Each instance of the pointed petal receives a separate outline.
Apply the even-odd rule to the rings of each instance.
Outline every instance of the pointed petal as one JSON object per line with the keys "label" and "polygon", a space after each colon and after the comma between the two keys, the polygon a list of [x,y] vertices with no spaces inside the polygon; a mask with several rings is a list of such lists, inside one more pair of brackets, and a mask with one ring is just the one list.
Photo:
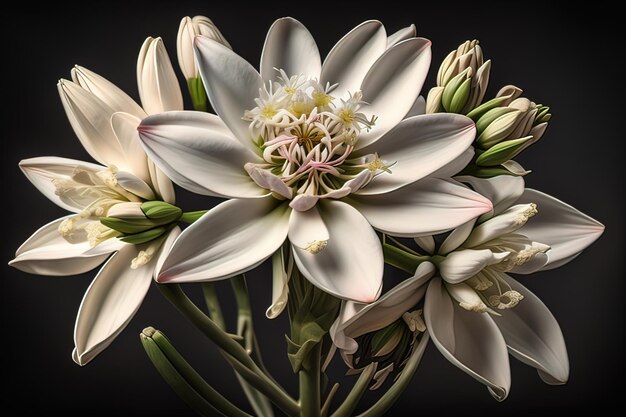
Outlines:
{"label": "pointed petal", "polygon": [[112,115],[111,120],[111,124],[113,131],[125,154],[126,164],[118,168],[122,170],[127,170],[145,182],[150,182],[150,177],[146,154],[142,147],[138,134],[137,129],[142,120],[129,113],[117,112]]}
{"label": "pointed petal", "polygon": [[178,81],[171,62],[163,42],[161,38],[154,38],[148,37],[142,47],[138,58],[137,67],[137,79],[139,92],[142,104],[147,114],[155,114],[167,111],[183,110],[183,102],[182,95]]}
{"label": "pointed petal", "polygon": [[392,34],[388,36],[387,43],[387,48],[389,48],[404,40],[417,36],[417,31],[415,25],[411,24],[410,26],[403,28]]}
{"label": "pointed petal", "polygon": [[383,328],[394,322],[418,303],[422,298],[426,290],[428,280],[435,274],[435,266],[429,262],[423,262],[418,267],[414,276],[401,282],[383,295],[377,301],[366,305],[344,300],[339,316],[329,331],[334,344],[348,354],[352,354],[356,352],[358,345],[354,339],[360,336]]}
{"label": "pointed petal", "polygon": [[459,156],[454,159],[450,162],[445,165],[429,175],[429,176],[433,177],[442,178],[449,178],[453,177],[464,169],[471,162],[473,158],[475,153],[474,148],[470,146]]}
{"label": "pointed petal", "polygon": [[110,119],[115,111],[109,106],[93,94],[74,83],[66,80],[59,80],[58,89],[63,106],[74,131],[86,151],[97,161],[104,165],[125,166],[126,159],[122,149],[111,127]]}
{"label": "pointed petal", "polygon": [[39,157],[20,161],[19,167],[25,175],[38,190],[53,202],[62,208],[75,213],[80,212],[94,201],[86,198],[83,200],[69,199],[56,194],[56,188],[52,180],[69,180],[77,167],[94,172],[102,171],[106,168],[99,165],[71,159],[56,157]]}
{"label": "pointed petal", "polygon": [[418,246],[424,250],[429,254],[434,254],[436,248],[436,244],[434,239],[433,236],[427,235],[429,236],[419,236],[414,238],[414,240]]}
{"label": "pointed petal", "polygon": [[411,117],[425,114],[426,113],[425,108],[426,103],[424,97],[420,95],[415,101],[411,108],[404,117],[405,119]]}
{"label": "pointed petal", "polygon": [[452,181],[433,178],[427,178],[418,182],[384,195],[351,195],[348,200],[366,217],[371,225],[376,229],[394,236],[409,237],[437,234],[457,227],[491,209],[491,203],[485,198],[465,187]]}
{"label": "pointed petal", "polygon": [[362,302],[373,302],[379,295],[381,290],[383,269],[384,264],[381,244],[376,234],[367,221],[356,209],[343,202],[325,200],[320,205],[320,214],[329,233],[328,245],[320,252],[313,254],[292,244],[294,256],[298,268],[309,281],[323,290],[340,298]]}
{"label": "pointed petal", "polygon": [[172,181],[166,176],[160,168],[156,166],[152,160],[148,159],[148,167],[150,175],[150,181],[154,190],[158,196],[160,196],[162,200],[171,204],[175,204],[175,193]]}
{"label": "pointed petal", "polygon": [[74,332],[74,339],[76,347],[75,359],[80,366],[85,365],[112,343],[130,321],[140,306],[149,288],[154,269],[155,259],[136,269],[130,269],[131,261],[138,255],[140,248],[134,245],[125,245],[121,250],[111,257],[102,268],[87,290],[80,306]]}
{"label": "pointed petal", "polygon": [[526,236],[531,240],[548,245],[552,248],[546,253],[548,257],[548,264],[542,269],[546,270],[553,269],[572,259],[598,239],[604,231],[604,225],[567,204],[551,196],[532,189],[526,189],[518,201],[518,203],[532,202],[536,204],[538,213],[517,232]]}
{"label": "pointed petal", "polygon": [[503,211],[500,215],[491,218],[484,222],[479,224],[473,229],[465,243],[465,247],[474,247],[480,245],[489,241],[519,230],[525,223],[532,220],[532,218],[537,212],[536,206],[532,204],[517,204]]}
{"label": "pointed petal", "polygon": [[272,277],[272,303],[266,311],[266,318],[273,319],[279,316],[287,305],[288,300],[290,272],[286,270],[291,268],[291,265],[285,265],[282,247],[272,255],[272,268],[273,272]]}
{"label": "pointed petal", "polygon": [[498,215],[513,205],[520,197],[524,191],[524,182],[523,177],[518,177],[510,175],[502,175],[486,179],[469,176],[460,176],[455,179],[468,185],[473,189],[490,200],[493,204],[494,208],[493,213],[488,213],[484,215],[482,220]]}
{"label": "pointed petal", "polygon": [[475,127],[471,119],[461,115],[441,113],[417,116],[403,121],[395,128],[371,146],[358,151],[360,155],[377,152],[382,160],[390,166],[391,174],[385,173],[379,175],[366,187],[358,191],[359,194],[381,194],[392,191],[423,178],[444,166],[462,154],[472,144],[475,134]]}
{"label": "pointed petal", "polygon": [[289,239],[291,243],[299,248],[306,249],[317,242],[323,245],[329,240],[329,232],[324,223],[316,206],[306,211],[302,212],[295,210],[291,212],[289,223]]}
{"label": "pointed petal", "polygon": [[431,42],[423,38],[411,38],[400,43],[389,49],[374,63],[362,82],[360,89],[363,93],[363,100],[368,104],[363,106],[361,111],[367,115],[377,117],[376,124],[371,130],[361,133],[356,148],[362,148],[374,142],[394,127],[402,120],[412,107],[419,95],[429,69],[431,58]]}
{"label": "pointed petal", "polygon": [[321,60],[318,48],[312,36],[306,27],[298,21],[290,17],[285,17],[275,21],[268,31],[261,58],[260,68],[261,76],[265,82],[274,80],[278,74],[277,69],[283,69],[288,76],[303,74],[309,78],[319,79],[321,68]]}
{"label": "pointed petal", "polygon": [[268,193],[254,183],[243,167],[247,162],[259,160],[253,154],[232,137],[217,116],[208,113],[184,111],[185,112],[169,112],[151,116],[143,120],[138,129],[140,138],[149,157],[175,182],[182,187],[199,194],[225,196],[237,198],[254,198]]}
{"label": "pointed petal", "polygon": [[569,360],[562,332],[555,318],[541,300],[518,282],[506,274],[499,274],[513,289],[525,296],[516,307],[503,311],[500,317],[492,317],[502,333],[512,355],[521,361],[536,368],[544,381],[552,385],[565,384],[569,376]]}
{"label": "pointed petal", "polygon": [[155,196],[153,191],[149,185],[141,179],[130,173],[121,171],[116,174],[116,178],[119,186],[132,193],[146,200],[154,200]]}
{"label": "pointed petal", "polygon": [[84,67],[76,65],[71,72],[72,80],[86,90],[90,92],[105,103],[115,112],[123,112],[128,113],[140,119],[146,117],[145,111],[129,96],[114,84],[107,80],[103,77],[91,71]]}
{"label": "pointed petal", "polygon": [[426,324],[433,341],[441,353],[453,364],[489,388],[490,393],[499,401],[505,400],[510,387],[510,373],[507,349],[504,339],[494,322],[487,313],[478,313],[466,311],[460,308],[457,303],[453,302],[439,278],[435,278],[430,284],[427,291],[424,312]]}
{"label": "pointed petal", "polygon": [[40,228],[21,245],[16,252],[15,260],[9,261],[9,265],[27,273],[52,276],[62,276],[80,274],[91,270],[105,261],[109,254],[125,244],[116,240],[112,245],[98,245],[93,249],[86,240],[86,236],[81,240],[79,236],[74,244],[69,242],[59,233],[59,227],[62,222],[73,216],[69,215],[58,219]]}
{"label": "pointed petal", "polygon": [[499,263],[511,253],[509,252],[495,253],[487,249],[479,250],[465,249],[453,252],[447,256],[443,261],[439,263],[439,270],[442,278],[447,282],[455,284],[465,281],[475,275],[487,266]]}
{"label": "pointed petal", "polygon": [[337,83],[339,84],[332,94],[337,97],[343,97],[349,92],[353,92],[359,89],[364,78],[373,64],[385,51],[387,44],[386,32],[383,25],[378,21],[371,20],[360,24],[343,37],[332,49],[327,56],[324,62],[321,73],[321,80],[322,84],[330,83],[331,85]]}
{"label": "pointed petal", "polygon": [[241,119],[246,111],[252,109],[256,106],[254,100],[259,94],[259,90],[262,86],[262,80],[258,72],[246,61],[227,47],[206,37],[198,36],[195,41],[195,52],[202,80],[213,108],[239,141],[254,152],[259,153],[252,140],[249,130],[249,123]]}
{"label": "pointed petal", "polygon": [[442,255],[446,255],[461,246],[469,236],[473,229],[476,222],[476,217],[463,224],[452,231],[446,238],[441,245],[439,249],[438,254]]}
{"label": "pointed petal", "polygon": [[251,269],[273,254],[283,244],[288,232],[288,219],[290,210],[287,204],[283,204],[270,196],[264,198],[240,200],[235,199],[224,202],[212,209],[201,218],[183,231],[173,246],[156,280],[161,283],[209,281],[227,278]]}

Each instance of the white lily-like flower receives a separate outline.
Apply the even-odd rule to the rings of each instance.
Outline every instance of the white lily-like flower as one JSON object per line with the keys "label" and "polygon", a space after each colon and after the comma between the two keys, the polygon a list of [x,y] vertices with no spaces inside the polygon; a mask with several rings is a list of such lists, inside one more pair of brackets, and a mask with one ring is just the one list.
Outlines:
{"label": "white lily-like flower", "polygon": [[204,16],[195,16],[192,18],[187,16],[182,19],[180,25],[177,38],[177,51],[178,61],[183,74],[187,80],[199,77],[198,67],[195,62],[193,42],[196,36],[201,35],[214,40],[232,49],[230,45],[214,23],[208,18]]}
{"label": "white lily-like flower", "polygon": [[130,218],[142,215],[139,204],[147,200],[160,200],[173,203],[175,198],[172,183],[147,157],[137,137],[137,126],[151,111],[161,111],[159,106],[168,101],[161,95],[171,93],[171,89],[145,92],[162,82],[157,74],[165,64],[159,51],[146,53],[150,60],[140,60],[141,73],[140,88],[145,110],[114,84],[85,68],[77,66],[72,71],[72,81],[61,80],[57,86],[69,120],[77,136],[87,151],[99,164],[57,157],[40,157],[21,161],[20,167],[29,180],[51,201],[72,213],[48,224],[35,232],[18,250],[10,265],[29,273],[57,276],[72,275],[87,272],[106,261],[87,290],[80,307],[75,326],[73,360],[84,366],[108,346],[130,321],[143,301],[158,265],[181,230],[176,226],[155,239],[143,244],[127,244],[116,238],[122,233],[107,227],[98,220],[102,217],[113,216]]}
{"label": "white lily-like flower", "polygon": [[356,351],[355,337],[398,319],[422,298],[425,290],[424,313],[426,326],[437,348],[452,363],[486,385],[497,400],[506,399],[510,386],[510,374],[507,351],[523,362],[536,368],[541,378],[548,384],[564,384],[569,377],[569,363],[564,340],[558,323],[544,304],[531,292],[504,271],[524,274],[558,267],[572,260],[601,235],[604,229],[600,223],[557,199],[532,189],[525,189],[521,177],[499,176],[487,180],[470,177],[457,177],[493,202],[493,211],[452,231],[438,248],[431,236],[415,239],[424,250],[434,255],[432,260],[439,263],[439,272],[426,286],[424,279],[431,277],[430,268],[420,264],[415,276],[392,289],[370,306],[344,301],[341,315],[331,329],[331,337],[345,356]]}
{"label": "white lily-like flower", "polygon": [[430,63],[430,41],[412,36],[389,47],[383,24],[372,20],[359,25],[340,40],[322,64],[316,43],[306,27],[292,18],[281,18],[272,25],[266,39],[259,72],[229,48],[202,35],[195,39],[197,63],[210,100],[218,115],[196,112],[170,112],[145,118],[138,130],[147,153],[174,182],[195,193],[229,198],[181,233],[156,279],[163,283],[208,281],[227,278],[251,269],[269,257],[289,238],[297,267],[314,285],[338,297],[365,302],[374,301],[380,293],[383,268],[382,247],[374,229],[393,234],[431,234],[449,230],[492,209],[488,200],[458,183],[429,176],[468,150],[475,136],[475,125],[464,116],[445,114],[417,116],[403,120],[417,99]]}

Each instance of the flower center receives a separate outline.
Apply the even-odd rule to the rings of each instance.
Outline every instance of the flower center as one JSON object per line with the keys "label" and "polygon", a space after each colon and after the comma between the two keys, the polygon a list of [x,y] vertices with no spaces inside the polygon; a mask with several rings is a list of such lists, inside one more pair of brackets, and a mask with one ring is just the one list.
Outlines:
{"label": "flower center", "polygon": [[359,187],[365,186],[376,175],[389,169],[376,155],[369,155],[359,158],[350,158],[361,132],[369,130],[375,125],[376,117],[368,117],[360,110],[363,104],[361,92],[356,92],[344,98],[336,98],[331,94],[336,85],[323,86],[315,79],[299,75],[290,77],[280,69],[279,81],[263,88],[255,101],[258,106],[245,112],[243,119],[250,122],[249,130],[262,152],[264,163],[247,165],[246,169],[252,178],[259,186],[266,188],[283,197],[294,200],[303,195],[314,198],[339,197],[346,194],[334,192],[345,187],[347,182],[356,178],[361,172],[368,171],[368,178],[359,181]]}

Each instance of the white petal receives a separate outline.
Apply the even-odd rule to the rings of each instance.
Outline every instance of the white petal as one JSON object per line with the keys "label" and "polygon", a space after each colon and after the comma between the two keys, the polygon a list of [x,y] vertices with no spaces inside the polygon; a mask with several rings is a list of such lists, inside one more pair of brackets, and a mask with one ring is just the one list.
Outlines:
{"label": "white petal", "polygon": [[465,249],[453,252],[445,257],[443,261],[439,263],[439,270],[442,278],[449,283],[456,284],[464,281],[470,278],[479,272],[487,266],[495,264],[500,262],[510,254],[509,252],[495,253],[487,249],[479,250]]}
{"label": "white petal", "polygon": [[518,282],[506,274],[499,274],[513,289],[525,296],[516,307],[502,311],[502,317],[492,317],[502,333],[512,355],[521,361],[538,369],[540,375],[545,382],[553,385],[566,383],[569,376],[569,364],[567,351],[561,330],[555,318],[541,300]]}
{"label": "white petal", "polygon": [[487,199],[453,181],[433,178],[427,178],[385,195],[362,195],[354,194],[349,197],[349,201],[366,217],[372,226],[381,231],[395,236],[410,237],[437,234],[457,227],[491,209],[491,204]]}
{"label": "white petal", "polygon": [[387,47],[389,48],[395,45],[400,42],[410,38],[415,37],[417,33],[415,25],[411,24],[410,26],[403,28],[392,34],[388,36],[387,43]]}
{"label": "white petal", "polygon": [[81,66],[77,66],[71,70],[72,80],[86,90],[90,92],[105,103],[115,112],[123,112],[128,113],[140,119],[146,116],[145,111],[130,97],[115,85],[101,76]]}
{"label": "white petal", "polygon": [[477,192],[489,199],[492,203],[494,207],[493,213],[486,213],[481,220],[485,220],[490,217],[501,214],[505,210],[512,206],[519,198],[522,194],[524,190],[524,182],[523,177],[519,177],[510,175],[502,175],[486,179],[469,176],[461,176],[455,179],[459,181],[468,184]]}
{"label": "white petal", "polygon": [[434,239],[433,236],[419,236],[414,238],[414,240],[418,246],[424,250],[429,254],[434,254],[436,248],[436,244]]}
{"label": "white petal", "polygon": [[436,171],[462,154],[472,144],[475,134],[475,126],[471,119],[461,115],[440,113],[418,116],[404,120],[394,129],[389,132],[372,145],[359,151],[360,155],[377,152],[382,160],[390,166],[391,174],[383,173],[375,178],[372,182],[357,192],[361,194],[381,194],[394,190],[423,178]]}
{"label": "white petal", "polygon": [[363,106],[361,110],[365,115],[378,117],[374,126],[371,130],[361,133],[356,147],[361,148],[373,143],[399,123],[406,115],[412,107],[419,95],[429,69],[431,58],[431,41],[421,38],[411,38],[400,43],[389,49],[374,63],[364,79],[360,89],[363,93],[363,100],[368,104]]}
{"label": "white petal", "polygon": [[375,302],[368,304],[361,304],[350,301],[344,301],[339,315],[329,331],[335,345],[349,354],[355,353],[358,346],[354,339],[360,336],[383,328],[396,321],[401,317],[421,300],[426,290],[426,284],[435,272],[435,266],[429,262],[423,262],[418,267],[414,276],[401,282],[383,295]]}
{"label": "white petal", "polygon": [[329,233],[316,206],[304,212],[293,210],[291,213],[289,223],[289,239],[292,244],[302,249],[306,249],[316,242],[327,242],[329,239]]}
{"label": "white petal", "polygon": [[182,95],[178,81],[171,62],[161,38],[155,38],[148,37],[142,47],[138,58],[137,67],[137,79],[139,92],[143,107],[148,114],[156,114],[166,111],[183,110],[183,104]]}
{"label": "white petal", "polygon": [[321,70],[321,60],[318,48],[311,34],[303,24],[289,16],[275,21],[268,31],[261,58],[260,68],[261,76],[265,82],[274,80],[278,74],[277,69],[283,69],[288,76],[304,75],[310,78],[319,79]]}
{"label": "white petal", "polygon": [[299,269],[306,278],[321,289],[340,298],[362,302],[372,302],[379,296],[382,286],[382,277],[384,263],[381,244],[376,234],[367,221],[357,210],[344,202],[324,200],[320,205],[320,214],[329,233],[328,245],[321,252],[314,254],[293,245],[294,257]]}
{"label": "white petal", "polygon": [[172,181],[166,176],[160,168],[156,166],[152,160],[148,159],[148,167],[150,174],[150,181],[155,192],[162,200],[171,204],[175,204],[175,193]]}
{"label": "white petal", "polygon": [[465,243],[465,247],[474,247],[518,230],[527,222],[532,221],[532,217],[537,210],[530,204],[517,204],[503,211],[500,215],[493,217],[486,221],[477,225],[473,230]]}
{"label": "white petal", "polygon": [[117,167],[121,170],[125,170],[130,172],[145,182],[150,182],[150,175],[147,161],[147,157],[143,149],[138,135],[137,128],[141,122],[141,119],[127,113],[117,112],[112,115],[111,120],[111,125],[115,135],[122,148],[126,158],[126,165]]}
{"label": "white petal", "polygon": [[418,96],[411,108],[407,113],[404,118],[407,118],[419,115],[422,115],[426,113],[425,108],[426,103],[424,97],[420,95],[421,96]]}
{"label": "white petal", "polygon": [[477,219],[474,218],[463,224],[452,231],[446,238],[441,245],[439,249],[438,254],[442,255],[446,255],[461,246],[469,236],[473,229]]}
{"label": "white petal", "polygon": [[198,73],[193,52],[193,44],[196,33],[191,17],[186,16],[181,21],[177,37],[177,55],[180,68],[186,79],[189,79],[198,77]]}
{"label": "white petal", "polygon": [[385,51],[387,44],[386,32],[381,22],[372,20],[364,22],[353,29],[340,40],[332,49],[327,56],[322,67],[321,78],[322,83],[339,84],[332,94],[342,98],[349,92],[354,92],[360,88],[362,82],[372,65]]}
{"label": "white petal", "polygon": [[153,191],[148,184],[139,178],[132,174],[127,172],[120,171],[115,175],[118,183],[121,187],[130,192],[146,200],[154,200],[155,196]]}
{"label": "white petal", "polygon": [[154,269],[155,259],[136,269],[130,267],[132,259],[136,257],[140,250],[139,246],[131,245],[126,245],[107,261],[87,290],[80,306],[74,332],[74,339],[76,347],[75,359],[80,366],[85,365],[112,343],[130,321],[140,306],[149,288]]}
{"label": "white petal", "polygon": [[182,187],[199,194],[225,196],[240,198],[250,198],[266,195],[267,192],[254,183],[244,168],[246,163],[259,160],[252,153],[233,138],[228,130],[224,128],[217,116],[207,113],[187,111],[183,112],[167,112],[144,119],[139,127],[139,136],[149,157],[175,182]]}
{"label": "white petal", "polygon": [[274,192],[287,199],[291,199],[293,195],[293,189],[285,184],[280,177],[263,168],[261,168],[252,163],[247,163],[244,167],[250,178],[260,187],[270,191]]}
{"label": "white petal", "polygon": [[288,300],[290,271],[286,271],[289,265],[286,266],[284,260],[282,247],[272,255],[272,267],[273,271],[272,280],[272,303],[266,311],[267,318],[272,319],[278,317],[287,305]]}
{"label": "white petal", "polygon": [[569,205],[551,196],[532,189],[526,189],[518,201],[518,203],[532,202],[536,204],[538,213],[517,232],[526,236],[531,240],[549,245],[551,249],[546,253],[548,257],[548,263],[543,269],[553,269],[564,264],[564,260],[571,260],[601,236],[604,230],[604,226],[596,220],[588,216]]}
{"label": "white petal", "polygon": [[93,249],[85,239],[77,239],[76,243],[71,243],[61,236],[58,230],[61,223],[72,216],[67,216],[56,220],[40,228],[19,247],[13,260],[9,262],[9,265],[28,273],[52,276],[62,276],[80,274],[91,270],[105,261],[111,252],[125,244],[117,240],[111,242],[118,245],[98,245]]}
{"label": "white petal", "polygon": [[272,197],[241,200],[235,199],[224,202],[212,209],[197,221],[183,231],[173,246],[156,279],[161,283],[209,281],[228,278],[251,269],[273,254],[284,242],[288,232],[288,219],[290,210],[287,204],[282,204]]}
{"label": "white petal", "polygon": [[66,114],[75,133],[86,151],[97,161],[105,165],[123,165],[127,162],[123,151],[111,127],[110,120],[115,110],[91,93],[73,82],[61,79],[58,84],[58,89]]}
{"label": "white petal", "polygon": [[72,199],[68,199],[55,193],[56,188],[52,181],[56,179],[63,180],[70,179],[72,175],[77,167],[94,172],[102,171],[106,168],[96,164],[71,159],[56,157],[39,157],[20,161],[19,167],[25,175],[37,189],[49,199],[60,207],[72,212],[79,213],[94,201],[87,199],[79,201]]}
{"label": "white petal", "polygon": [[493,396],[500,401],[504,400],[508,394],[510,386],[510,373],[507,349],[504,339],[494,322],[487,313],[478,313],[462,310],[457,303],[452,301],[440,279],[437,278],[431,281],[427,291],[424,312],[426,324],[433,341],[441,353],[453,364],[480,382],[486,385]]}
{"label": "white petal", "polygon": [[258,97],[260,88],[262,88],[262,79],[256,70],[245,60],[228,48],[221,44],[205,37],[197,36],[195,42],[195,52],[202,80],[213,108],[239,141],[257,154],[258,150],[252,141],[248,122],[242,120],[245,111],[253,109],[256,105],[254,99]]}
{"label": "white petal", "polygon": [[434,172],[430,174],[431,177],[444,178],[448,178],[453,177],[464,169],[472,160],[474,156],[475,152],[473,147],[468,147],[462,154]]}

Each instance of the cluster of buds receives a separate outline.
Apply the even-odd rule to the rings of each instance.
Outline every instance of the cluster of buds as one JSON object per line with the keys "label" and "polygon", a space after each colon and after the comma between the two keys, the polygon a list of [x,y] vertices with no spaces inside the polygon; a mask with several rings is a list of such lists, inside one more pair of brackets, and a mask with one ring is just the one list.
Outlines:
{"label": "cluster of buds", "polygon": [[463,43],[446,57],[439,69],[437,77],[437,86],[432,88],[427,96],[426,109],[427,113],[445,112],[450,113],[467,114],[481,103],[487,90],[491,66],[491,60],[484,61],[482,50],[477,40],[472,40]]}
{"label": "cluster of buds", "polygon": [[347,374],[356,374],[361,372],[372,363],[377,363],[376,372],[373,378],[374,382],[369,389],[374,390],[380,388],[390,374],[399,375],[402,368],[415,349],[417,337],[427,329],[422,318],[422,309],[404,313],[402,317],[384,328],[366,334],[357,338],[358,349],[351,357],[351,368]]}

